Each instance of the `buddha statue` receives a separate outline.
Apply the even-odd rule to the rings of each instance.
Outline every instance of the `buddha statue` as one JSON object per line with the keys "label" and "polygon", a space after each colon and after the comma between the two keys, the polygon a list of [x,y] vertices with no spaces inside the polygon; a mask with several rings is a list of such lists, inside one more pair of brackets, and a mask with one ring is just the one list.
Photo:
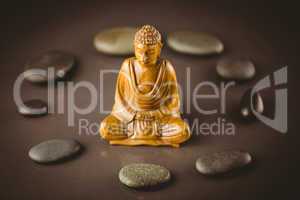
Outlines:
{"label": "buddha statue", "polygon": [[162,48],[161,35],[153,26],[145,25],[136,32],[134,40],[135,57],[129,58],[124,61],[122,65],[117,79],[114,105],[111,114],[104,119],[101,123],[99,132],[102,138],[109,141],[110,144],[121,145],[128,145],[132,146],[139,145],[161,146],[166,145],[177,147],[190,138],[190,130],[188,124],[181,119],[180,114],[180,103],[178,86],[175,71],[173,67],[169,61],[160,57],[161,49]]}

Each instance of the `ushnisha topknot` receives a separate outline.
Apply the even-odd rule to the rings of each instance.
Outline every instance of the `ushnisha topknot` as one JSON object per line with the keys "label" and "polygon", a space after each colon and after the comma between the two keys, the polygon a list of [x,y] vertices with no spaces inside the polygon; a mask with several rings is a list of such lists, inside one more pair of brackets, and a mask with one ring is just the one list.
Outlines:
{"label": "ushnisha topknot", "polygon": [[144,25],[143,27],[136,32],[134,40],[134,44],[137,45],[152,45],[161,44],[161,35],[156,28],[150,25]]}

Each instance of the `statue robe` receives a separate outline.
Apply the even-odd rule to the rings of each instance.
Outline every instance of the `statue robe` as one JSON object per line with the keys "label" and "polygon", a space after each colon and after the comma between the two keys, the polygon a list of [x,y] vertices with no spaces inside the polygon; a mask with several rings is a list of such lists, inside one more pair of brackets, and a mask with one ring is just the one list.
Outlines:
{"label": "statue robe", "polygon": [[115,97],[115,103],[113,107],[112,114],[116,117],[121,121],[127,123],[133,120],[133,119],[138,112],[142,112],[147,113],[156,118],[160,118],[164,116],[170,116],[179,117],[179,108],[180,110],[178,88],[176,79],[176,75],[172,65],[168,61],[164,60],[160,60],[159,63],[160,66],[156,81],[153,86],[152,90],[148,93],[144,94],[139,91],[135,72],[133,64],[133,58],[129,58],[123,62],[117,81]]}
{"label": "statue robe", "polygon": [[[134,62],[134,58],[129,58],[124,61],[121,67],[117,80],[115,96],[115,102],[111,114],[102,121],[100,129],[100,133],[102,137],[109,140],[113,143],[112,140],[119,140],[127,138],[137,139],[166,138],[170,138],[171,143],[180,143],[186,140],[190,137],[190,133],[188,125],[180,118],[180,107],[179,92],[174,68],[167,60],[161,59],[159,61],[159,71],[155,82],[150,92],[144,93],[139,90],[133,62]],[[159,142],[155,142],[152,144],[160,144]],[[142,134],[142,138],[138,136]],[[141,134],[138,132],[144,132]]]}

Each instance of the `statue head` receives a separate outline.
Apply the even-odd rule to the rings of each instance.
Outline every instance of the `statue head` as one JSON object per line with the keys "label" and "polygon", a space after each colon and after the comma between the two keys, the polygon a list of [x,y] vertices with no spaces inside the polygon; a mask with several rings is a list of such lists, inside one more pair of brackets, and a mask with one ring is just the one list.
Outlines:
{"label": "statue head", "polygon": [[162,48],[161,35],[157,30],[156,28],[150,25],[144,25],[143,27],[136,32],[134,40],[135,55],[138,61],[143,65],[151,65],[156,64],[157,61],[160,56],[161,48]]}

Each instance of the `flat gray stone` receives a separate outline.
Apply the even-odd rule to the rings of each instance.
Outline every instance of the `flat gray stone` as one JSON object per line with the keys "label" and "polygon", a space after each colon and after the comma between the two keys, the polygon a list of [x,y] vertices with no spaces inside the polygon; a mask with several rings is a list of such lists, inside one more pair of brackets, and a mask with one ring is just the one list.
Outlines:
{"label": "flat gray stone", "polygon": [[218,62],[216,69],[218,75],[224,79],[233,80],[248,80],[253,78],[256,72],[254,64],[249,60],[247,59],[236,59],[226,58],[228,59],[224,59]]}
{"label": "flat gray stone", "polygon": [[[25,66],[24,77],[27,80],[34,83],[44,83],[48,81],[48,75],[47,71],[50,67],[54,69],[54,76],[50,77],[50,81],[58,79],[62,79],[72,70],[75,65],[75,57],[72,55],[68,53],[56,50],[52,50],[52,51],[45,52],[45,53],[34,58],[27,62]],[[43,74],[39,74],[35,73],[40,70]]]}
{"label": "flat gray stone", "polygon": [[178,32],[173,32],[168,34],[167,41],[168,46],[175,51],[187,54],[198,55],[204,55],[217,54],[221,53],[224,49],[223,43],[217,38],[214,36],[207,33],[200,32],[184,31],[176,31]]}
{"label": "flat gray stone", "polygon": [[141,188],[159,185],[165,183],[169,181],[171,177],[171,175],[168,169],[162,166],[153,164],[139,163],[133,163],[135,164],[130,164],[123,167],[119,172],[119,178],[121,182],[129,187],[136,188]]}
{"label": "flat gray stone", "polygon": [[24,105],[18,105],[18,112],[23,115],[26,116],[37,116],[46,115],[48,112],[48,107],[47,103],[41,100],[37,99],[31,99],[33,100],[29,100],[24,102],[23,101]]}
{"label": "flat gray stone", "polygon": [[32,147],[29,151],[29,157],[33,160],[39,163],[51,163],[63,160],[71,157],[79,152],[81,148],[81,146],[76,140],[68,139],[52,139],[54,140],[49,140]]}
{"label": "flat gray stone", "polygon": [[252,97],[252,103],[251,100],[251,88],[247,90],[242,97],[240,105],[240,112],[243,118],[244,117],[246,119],[252,119],[255,117],[251,108],[251,102],[253,106],[253,108],[257,113],[263,113],[264,109],[264,105],[263,100],[261,96],[258,92],[254,93]]}
{"label": "flat gray stone", "polygon": [[97,34],[94,39],[94,45],[96,49],[100,52],[113,55],[127,55],[134,54],[134,50],[133,43],[135,34],[137,30],[136,28],[130,27],[117,27],[119,28],[114,28],[105,30]]}
{"label": "flat gray stone", "polygon": [[251,155],[250,154],[246,152],[239,151],[233,150],[235,151],[227,151],[219,152],[208,154],[203,155],[198,158],[196,162],[196,169],[201,173],[207,175],[213,175],[222,174],[230,171],[234,169],[242,167],[248,164],[252,161]]}

